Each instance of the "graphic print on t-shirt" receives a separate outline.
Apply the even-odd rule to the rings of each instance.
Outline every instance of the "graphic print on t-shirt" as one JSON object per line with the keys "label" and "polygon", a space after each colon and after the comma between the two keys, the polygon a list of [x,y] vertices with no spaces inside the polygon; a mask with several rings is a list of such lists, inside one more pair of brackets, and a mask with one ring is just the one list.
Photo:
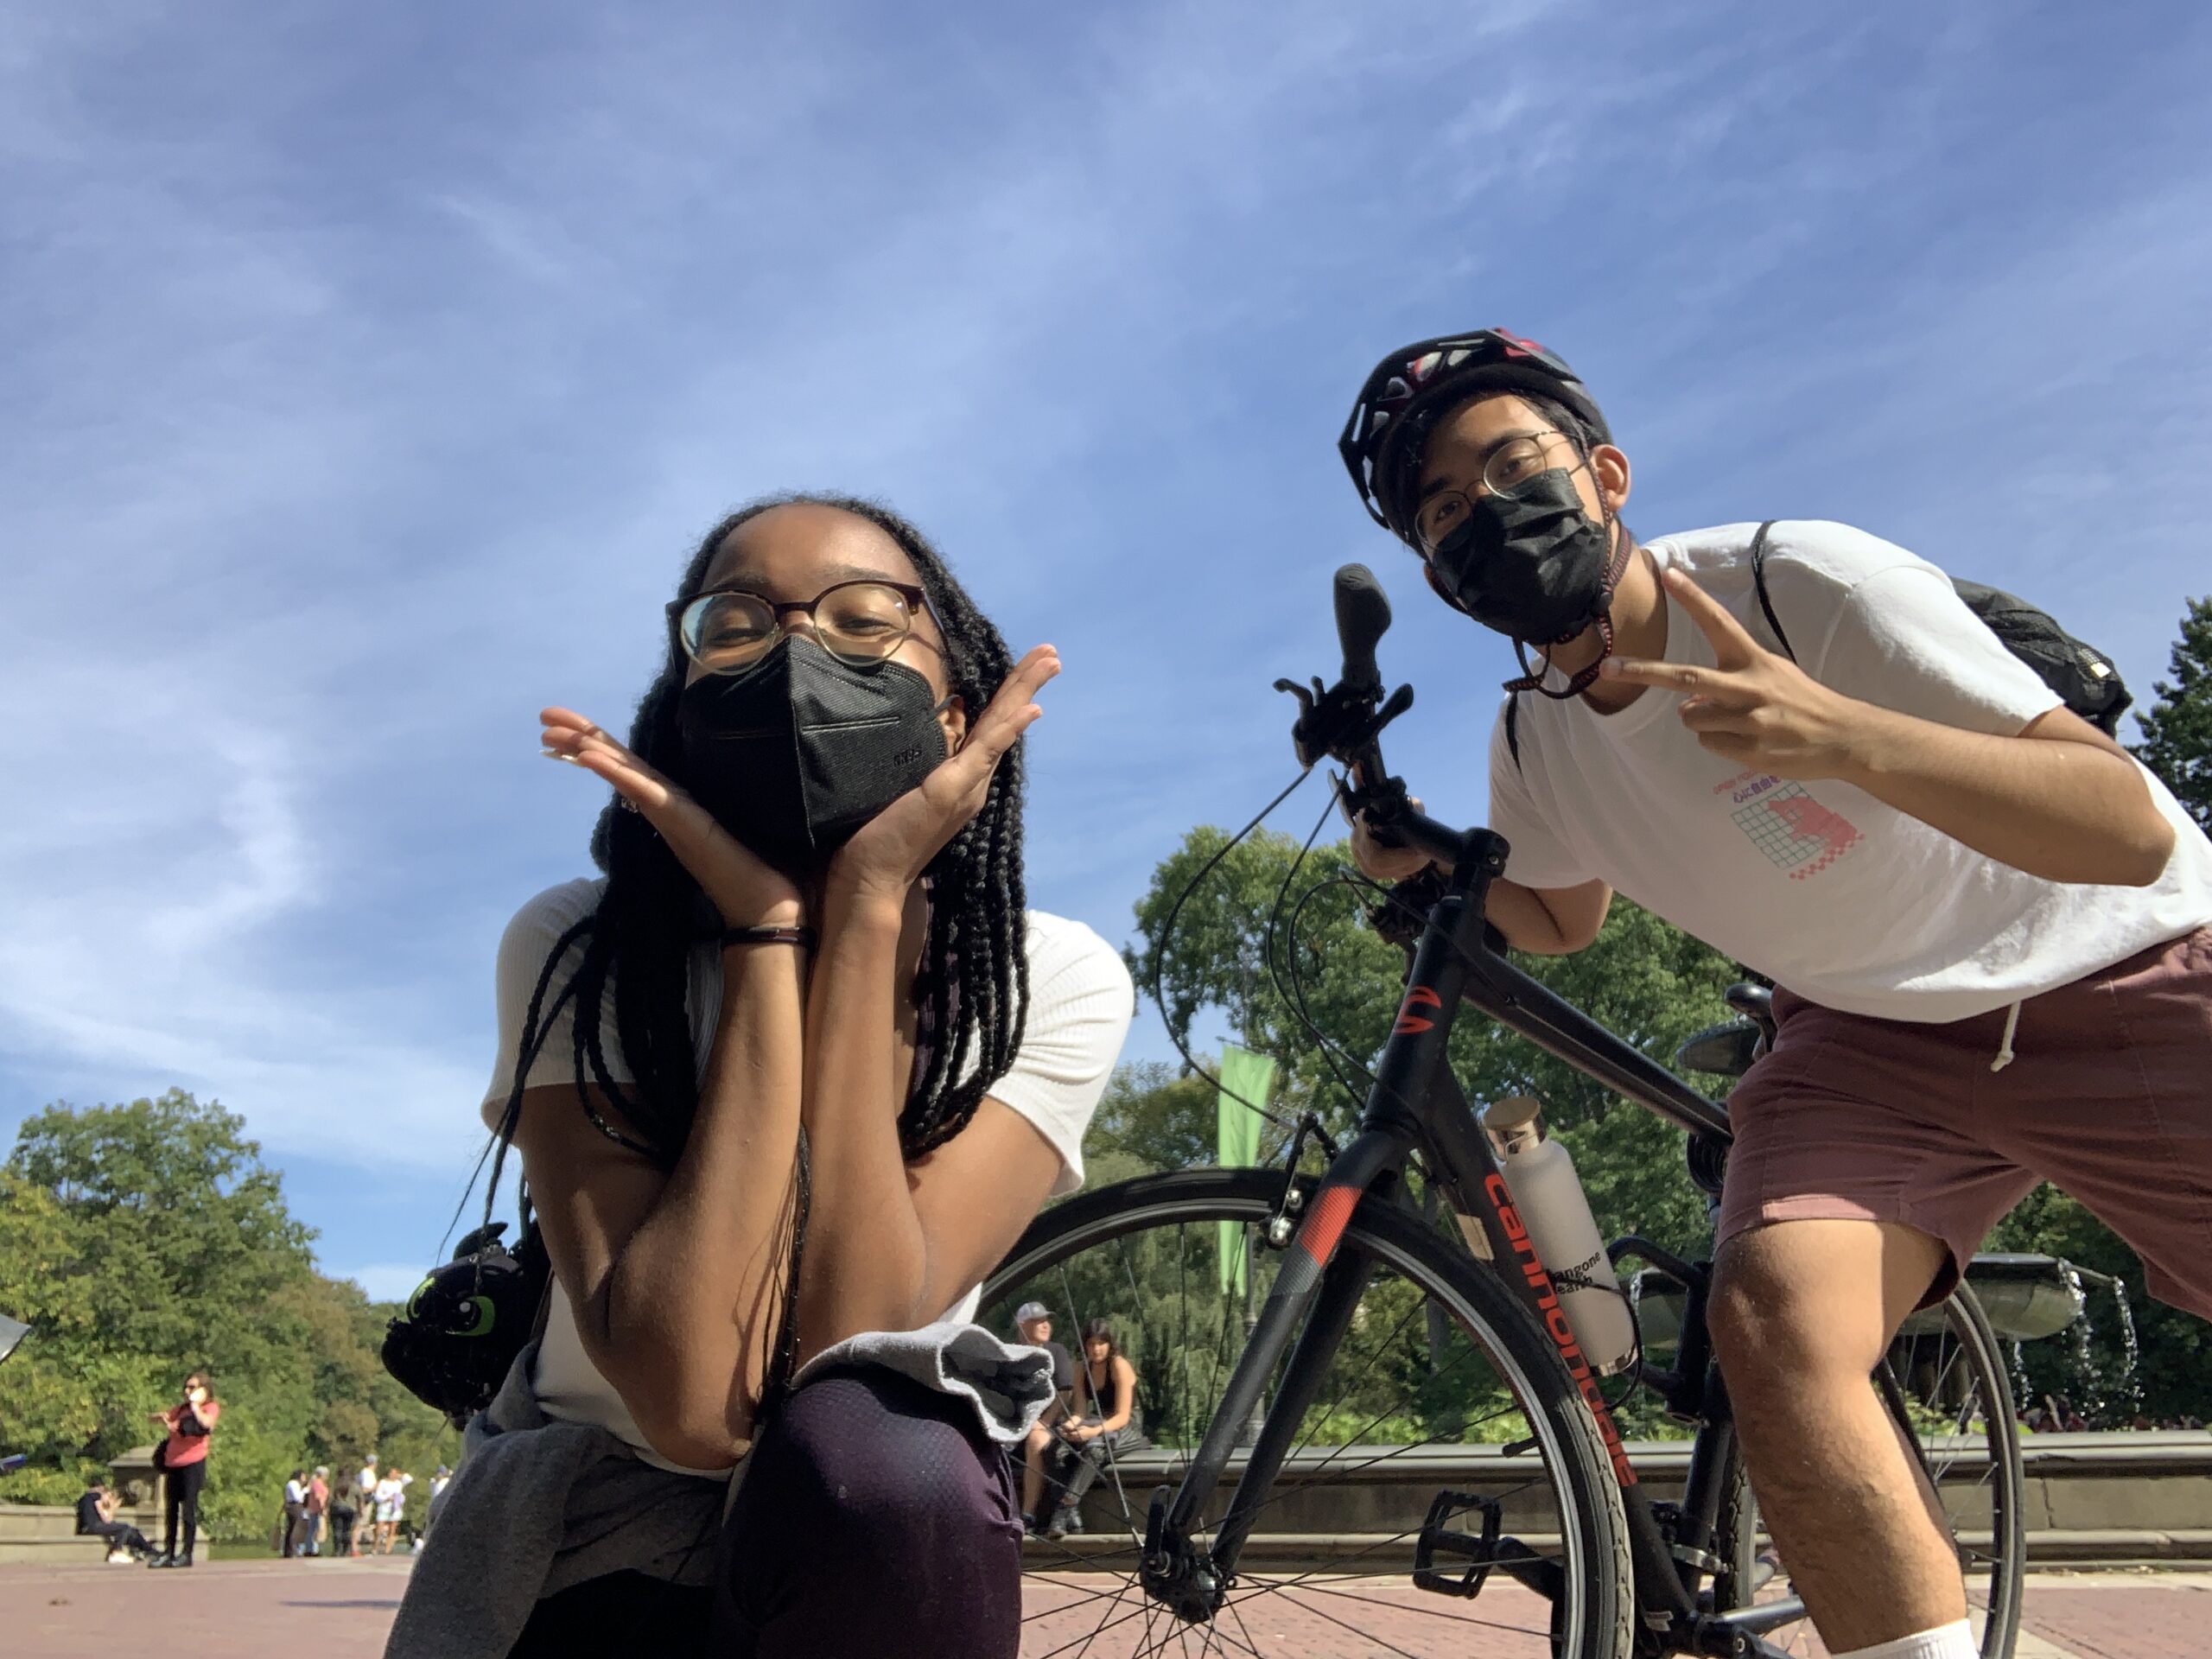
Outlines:
{"label": "graphic print on t-shirt", "polygon": [[1793,880],[1803,880],[1826,870],[1862,840],[1859,831],[1848,821],[1815,799],[1800,783],[1785,782],[1774,774],[1745,772],[1714,787],[1715,794],[1726,793],[1735,804],[1730,817],[1758,849]]}

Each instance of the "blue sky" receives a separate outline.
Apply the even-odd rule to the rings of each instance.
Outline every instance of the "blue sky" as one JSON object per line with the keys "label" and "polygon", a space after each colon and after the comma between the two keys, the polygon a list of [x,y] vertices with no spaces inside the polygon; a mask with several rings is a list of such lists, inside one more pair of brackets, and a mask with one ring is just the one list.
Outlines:
{"label": "blue sky", "polygon": [[[1330,666],[1329,573],[1367,558],[1401,601],[1383,664],[1421,690],[1391,757],[1439,810],[1472,821],[1503,648],[1433,604],[1354,501],[1332,446],[1357,379],[1386,347],[1453,327],[1505,324],[1564,351],[1595,388],[1638,470],[1630,521],[1644,533],[1766,516],[1843,518],[2055,607],[2148,694],[2187,594],[2212,588],[2198,499],[2212,423],[2212,120],[2200,91],[2212,19],[2179,3],[2131,6],[2123,25],[2060,4],[1611,7],[1584,3],[946,6],[25,4],[0,7],[0,693],[14,716],[0,854],[0,1130],[50,1100],[120,1099],[178,1084],[244,1112],[335,1270],[391,1294],[427,1260],[466,1175],[490,1052],[490,957],[504,918],[537,888],[584,870],[594,787],[536,757],[535,710],[556,700],[624,723],[658,650],[659,608],[700,530],[751,495],[810,486],[883,495],[929,530],[1017,648],[1049,638],[1067,661],[1033,741],[1032,896],[1122,941],[1150,868],[1194,822],[1241,822],[1292,769],[1275,676]],[[1166,1052],[1149,1019],[1128,1052]]]}

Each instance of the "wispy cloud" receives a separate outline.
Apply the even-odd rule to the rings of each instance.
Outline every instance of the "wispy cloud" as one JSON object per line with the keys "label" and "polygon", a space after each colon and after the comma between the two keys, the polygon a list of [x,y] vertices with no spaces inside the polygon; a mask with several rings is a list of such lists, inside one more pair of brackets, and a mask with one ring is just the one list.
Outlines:
{"label": "wispy cloud", "polygon": [[[2098,41],[2099,73],[2078,75],[2078,18],[2059,8],[1864,9],[1847,22],[1745,4],[1678,18],[1559,5],[1132,5],[1084,17],[827,5],[766,21],[717,9],[16,9],[0,32],[0,281],[16,302],[0,315],[0,696],[15,712],[0,872],[0,1111],[186,1083],[238,1106],[275,1154],[416,1171],[422,1236],[442,1227],[489,1058],[489,958],[503,919],[528,893],[581,869],[593,790],[532,757],[535,709],[557,698],[619,721],[651,672],[658,608],[692,537],[733,500],[787,486],[880,491],[930,527],[1016,644],[1051,637],[1070,663],[1033,744],[1033,893],[1119,938],[1152,863],[1193,821],[1240,821],[1290,770],[1272,677],[1328,665],[1327,572],[1348,556],[1374,561],[1402,601],[1384,662],[1421,690],[1393,757],[1442,810],[1479,816],[1481,745],[1504,653],[1430,606],[1356,510],[1328,448],[1354,381],[1383,346],[1443,327],[1507,321],[1560,345],[1593,377],[1639,463],[1638,528],[1781,512],[1849,517],[2065,607],[2147,683],[2196,560],[2194,473],[2207,433],[2203,109],[2180,71],[2207,26],[2177,7],[2150,37]],[[384,1261],[391,1245],[340,1204],[321,1215],[332,1261]],[[2086,542],[2103,579],[2071,582]]]}

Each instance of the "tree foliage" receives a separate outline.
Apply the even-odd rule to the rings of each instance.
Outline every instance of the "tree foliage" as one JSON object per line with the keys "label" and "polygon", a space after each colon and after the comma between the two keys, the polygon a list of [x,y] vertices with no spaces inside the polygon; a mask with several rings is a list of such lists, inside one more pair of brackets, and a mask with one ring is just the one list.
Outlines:
{"label": "tree foliage", "polygon": [[2144,764],[2163,779],[2202,829],[2212,835],[2212,597],[2190,601],[2170,657],[2171,680],[2156,682],[2157,702],[2137,717],[2144,740],[2133,751]]}
{"label": "tree foliage", "polygon": [[57,1103],[23,1122],[0,1179],[0,1307],[32,1325],[32,1333],[0,1372],[0,1447],[30,1456],[4,1495],[13,1501],[68,1501],[82,1490],[82,1477],[160,1433],[146,1414],[173,1404],[186,1371],[207,1370],[225,1408],[210,1463],[203,1522],[216,1539],[259,1538],[268,1531],[289,1470],[321,1462],[336,1469],[373,1448],[397,1464],[426,1467],[458,1452],[450,1430],[385,1374],[377,1354],[390,1308],[371,1304],[358,1287],[317,1274],[310,1249],[315,1234],[288,1212],[278,1173],[264,1164],[237,1116],[174,1090],[157,1099],[80,1109]]}

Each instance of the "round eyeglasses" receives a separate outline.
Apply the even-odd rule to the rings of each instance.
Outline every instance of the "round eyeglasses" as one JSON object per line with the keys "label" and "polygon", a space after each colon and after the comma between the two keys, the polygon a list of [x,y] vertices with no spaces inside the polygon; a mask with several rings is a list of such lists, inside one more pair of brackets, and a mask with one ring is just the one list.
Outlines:
{"label": "round eyeglasses", "polygon": [[920,587],[868,578],[837,583],[804,602],[777,602],[742,588],[712,591],[673,602],[666,608],[685,653],[708,672],[724,674],[740,672],[762,659],[790,627],[786,619],[795,613],[808,617],[817,642],[839,659],[856,665],[887,659],[912,634],[915,616],[926,611],[926,600]]}
{"label": "round eyeglasses", "polygon": [[[1482,493],[1511,498],[1539,475],[1550,469],[1548,444],[1552,441],[1566,442],[1557,433],[1515,436],[1492,450],[1485,461],[1482,475]],[[1415,518],[1416,534],[1422,551],[1435,552],[1446,537],[1466,523],[1471,513],[1471,503],[1466,493],[1446,491],[1428,497],[1421,503]]]}

